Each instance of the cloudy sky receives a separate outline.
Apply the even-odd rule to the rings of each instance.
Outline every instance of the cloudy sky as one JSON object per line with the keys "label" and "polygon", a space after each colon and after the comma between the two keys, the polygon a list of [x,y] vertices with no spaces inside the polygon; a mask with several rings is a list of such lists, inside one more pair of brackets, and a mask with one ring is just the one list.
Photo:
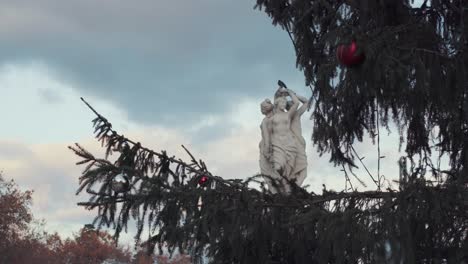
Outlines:
{"label": "cloudy sky", "polygon": [[[276,80],[281,79],[299,94],[309,97],[311,92],[304,84],[303,74],[295,68],[295,55],[291,42],[284,31],[271,25],[270,19],[261,11],[253,9],[254,0],[174,0],[170,1],[82,0],[0,0],[0,121],[0,168],[7,179],[13,178],[23,189],[35,189],[33,211],[36,216],[46,220],[48,230],[57,231],[67,236],[93,220],[94,214],[76,206],[77,201],[86,201],[87,195],[74,196],[82,168],[75,165],[78,160],[66,147],[78,142],[94,153],[103,153],[93,138],[91,120],[95,117],[78,98],[83,97],[112,122],[117,130],[155,150],[164,150],[185,159],[180,145],[184,144],[215,173],[227,178],[245,178],[259,172],[258,161],[259,125],[262,119],[258,104],[265,98],[271,97],[276,89]],[[329,189],[341,190],[345,187],[343,172],[328,164],[329,154],[319,157],[310,140],[312,123],[307,112],[303,118],[304,136],[307,142],[309,190],[319,192],[325,183]],[[382,135],[382,154],[387,157],[380,170],[390,180],[397,175],[398,137],[395,133],[388,135],[385,131]],[[366,141],[355,146],[372,173],[376,174],[376,147]],[[368,183],[368,189],[374,188],[362,168],[356,172]],[[123,238],[131,240],[132,232]]]}

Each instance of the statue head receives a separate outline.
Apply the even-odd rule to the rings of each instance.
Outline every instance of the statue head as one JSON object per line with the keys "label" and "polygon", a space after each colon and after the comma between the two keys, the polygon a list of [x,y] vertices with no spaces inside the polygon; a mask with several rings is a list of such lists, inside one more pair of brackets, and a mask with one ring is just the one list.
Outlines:
{"label": "statue head", "polygon": [[285,97],[281,96],[276,98],[275,99],[275,103],[274,101],[275,107],[276,109],[282,111],[286,110],[287,103],[287,99]]}
{"label": "statue head", "polygon": [[283,97],[288,96],[288,94],[287,90],[283,87],[279,87],[275,93],[274,97],[275,99],[279,97]]}
{"label": "statue head", "polygon": [[286,109],[288,112],[289,110],[292,106],[293,105],[293,101],[289,100],[287,100]]}
{"label": "statue head", "polygon": [[272,111],[273,109],[273,105],[269,99],[266,99],[261,103],[260,107],[261,105],[261,110],[262,114],[266,115]]}

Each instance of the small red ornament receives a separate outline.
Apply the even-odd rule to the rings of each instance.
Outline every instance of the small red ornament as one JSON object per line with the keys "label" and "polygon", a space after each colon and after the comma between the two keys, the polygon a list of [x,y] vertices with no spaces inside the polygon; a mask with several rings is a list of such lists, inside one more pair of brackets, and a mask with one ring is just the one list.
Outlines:
{"label": "small red ornament", "polygon": [[203,185],[208,182],[209,178],[210,177],[204,176],[200,177],[200,178],[198,182],[200,185]]}
{"label": "small red ornament", "polygon": [[354,66],[361,64],[364,60],[365,56],[363,52],[357,52],[358,48],[356,41],[353,40],[350,45],[339,45],[337,49],[336,56],[340,63],[344,65],[349,67]]}

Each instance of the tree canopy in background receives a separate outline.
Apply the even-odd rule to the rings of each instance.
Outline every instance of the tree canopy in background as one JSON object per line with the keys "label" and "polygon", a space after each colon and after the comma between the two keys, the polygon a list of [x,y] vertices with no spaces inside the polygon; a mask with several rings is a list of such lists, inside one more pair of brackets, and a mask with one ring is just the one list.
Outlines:
{"label": "tree canopy in background", "polygon": [[145,248],[141,248],[136,254],[132,254],[128,247],[116,246],[115,241],[111,235],[104,231],[97,231],[89,227],[85,227],[78,231],[72,238],[62,239],[58,233],[50,234],[44,231],[45,222],[37,221],[32,214],[30,208],[32,201],[32,191],[21,191],[14,181],[6,181],[0,173],[0,263],[17,264],[23,263],[62,264],[85,264],[120,263],[153,264],[156,259],[162,264],[188,264],[187,256],[177,255],[174,259],[170,259],[166,256],[147,256]]}

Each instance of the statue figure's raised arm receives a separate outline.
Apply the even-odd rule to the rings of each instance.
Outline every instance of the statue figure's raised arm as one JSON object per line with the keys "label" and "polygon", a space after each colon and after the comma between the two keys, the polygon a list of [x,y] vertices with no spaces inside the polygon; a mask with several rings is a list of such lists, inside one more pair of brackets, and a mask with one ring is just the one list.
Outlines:
{"label": "statue figure's raised arm", "polygon": [[305,98],[307,97],[301,96],[296,94],[296,95],[298,99],[302,104],[297,111],[297,113],[300,117],[309,107],[309,99]]}
{"label": "statue figure's raised arm", "polygon": [[289,89],[285,88],[288,94],[292,99],[293,104],[289,110],[288,113],[289,117],[292,119],[296,113],[297,109],[298,111],[298,107],[300,103],[300,102],[298,98],[294,92]]}

